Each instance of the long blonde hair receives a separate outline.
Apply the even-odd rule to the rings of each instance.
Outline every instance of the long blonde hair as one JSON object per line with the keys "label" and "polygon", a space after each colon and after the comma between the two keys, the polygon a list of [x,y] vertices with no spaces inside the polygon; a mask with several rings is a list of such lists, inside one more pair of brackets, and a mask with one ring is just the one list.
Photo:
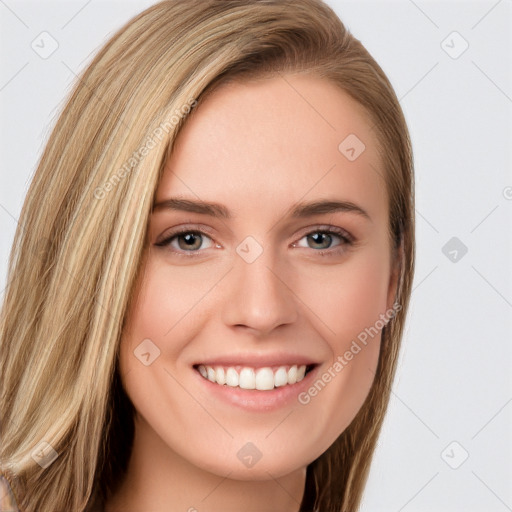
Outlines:
{"label": "long blonde hair", "polygon": [[149,217],[162,170],[182,126],[210,92],[225,81],[290,72],[308,72],[332,81],[366,108],[374,124],[385,168],[390,210],[389,228],[401,274],[395,300],[402,308],[383,330],[379,364],[370,393],[355,419],[328,450],[308,466],[305,491],[301,511],[355,511],[359,505],[389,397],[410,296],[414,265],[414,198],[412,150],[406,123],[395,93],[383,71],[358,40],[347,31],[332,9],[320,0],[177,0],[161,2],[142,12],[117,32],[81,75],[46,145],[23,207],[9,262],[8,282],[0,318],[0,471],[9,478],[22,512],[82,512],[96,496],[106,496],[122,478],[133,438],[132,406],[122,388],[117,366],[118,349],[126,314],[140,270]]}

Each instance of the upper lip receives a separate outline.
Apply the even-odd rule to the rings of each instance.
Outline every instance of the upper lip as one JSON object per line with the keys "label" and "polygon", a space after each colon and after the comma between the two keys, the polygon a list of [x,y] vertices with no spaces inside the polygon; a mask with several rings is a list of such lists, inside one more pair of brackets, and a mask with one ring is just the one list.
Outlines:
{"label": "upper lip", "polygon": [[200,365],[233,367],[239,365],[249,367],[267,367],[293,365],[314,365],[319,364],[312,358],[307,356],[296,354],[275,353],[263,354],[233,354],[222,356],[206,357],[193,365],[195,366]]}

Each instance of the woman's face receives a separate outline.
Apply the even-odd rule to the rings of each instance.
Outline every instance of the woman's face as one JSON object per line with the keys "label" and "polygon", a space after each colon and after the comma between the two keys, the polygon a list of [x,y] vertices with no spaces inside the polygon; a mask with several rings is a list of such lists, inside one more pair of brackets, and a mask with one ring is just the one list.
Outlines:
{"label": "woman's face", "polygon": [[322,454],[348,426],[367,397],[376,370],[382,329],[393,305],[396,281],[392,266],[388,224],[389,211],[382,163],[377,150],[375,133],[361,106],[332,83],[309,75],[284,75],[273,79],[223,85],[194,112],[181,132],[157,190],[155,210],[151,218],[145,264],[121,344],[120,370],[126,391],[137,411],[136,438],[155,459],[185,461],[200,469],[241,480],[280,477],[302,468]]}

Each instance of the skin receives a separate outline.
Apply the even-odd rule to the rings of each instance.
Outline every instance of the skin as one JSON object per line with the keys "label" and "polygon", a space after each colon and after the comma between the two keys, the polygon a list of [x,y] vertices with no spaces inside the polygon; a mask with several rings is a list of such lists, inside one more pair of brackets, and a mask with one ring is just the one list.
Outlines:
{"label": "skin", "polygon": [[[222,219],[203,214],[163,209],[152,213],[144,266],[121,344],[120,367],[125,390],[136,408],[135,439],[127,474],[118,492],[107,503],[107,512],[149,511],[154,512],[298,511],[304,490],[307,465],[323,453],[349,425],[366,398],[377,367],[381,334],[376,335],[306,406],[296,402],[269,412],[246,411],[212,397],[191,366],[199,360],[234,353],[262,354],[281,351],[312,356],[319,364],[318,377],[328,370],[365,328],[369,328],[393,305],[397,280],[390,247],[388,202],[373,124],[362,107],[334,84],[309,74],[290,74],[249,82],[224,84],[194,111],[180,134],[157,191],[156,203],[172,197],[218,202],[230,210],[232,219]],[[370,218],[346,210],[293,220],[287,213],[298,202],[325,199],[350,201],[366,211]],[[206,231],[192,244],[196,254],[191,256],[182,235],[166,247],[154,245],[180,227]],[[337,147],[350,134],[355,134],[367,147],[355,161],[349,161]],[[235,251],[248,235],[254,238],[264,251],[250,264]],[[133,353],[144,339],[151,339],[161,354],[147,367]],[[236,454],[249,441],[263,454],[260,460],[248,469]],[[330,226],[341,228],[354,237],[351,245],[336,236],[307,237]]]}

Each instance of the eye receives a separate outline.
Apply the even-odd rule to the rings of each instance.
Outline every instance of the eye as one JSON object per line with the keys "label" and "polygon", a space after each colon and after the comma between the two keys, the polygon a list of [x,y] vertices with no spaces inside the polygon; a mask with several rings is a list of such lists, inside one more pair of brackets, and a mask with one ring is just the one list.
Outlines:
{"label": "eye", "polygon": [[[345,250],[347,246],[353,245],[354,241],[350,234],[340,228],[331,227],[325,228],[319,228],[314,231],[310,231],[297,242],[291,245],[293,247],[303,247],[315,250],[318,255],[324,255],[341,252]],[[181,255],[195,256],[202,250],[220,246],[213,241],[205,232],[197,229],[183,228],[182,229],[174,231],[169,234],[162,240],[155,243],[156,246],[167,247],[174,253]]]}
{"label": "eye", "polygon": [[[202,231],[196,230],[185,229],[183,230],[174,232],[165,237],[162,241],[156,243],[157,246],[169,246],[175,252],[197,252],[201,249],[206,249],[211,247],[214,245],[212,239]],[[204,243],[205,239],[209,241],[205,248]]]}
{"label": "eye", "polygon": [[[292,245],[295,247],[303,247],[317,249],[320,254],[328,253],[333,251],[344,250],[343,246],[352,245],[353,241],[350,235],[346,231],[339,228],[330,227],[325,229],[318,229],[307,234],[296,243]],[[332,243],[338,240],[338,243]],[[304,243],[300,243],[304,240]]]}

